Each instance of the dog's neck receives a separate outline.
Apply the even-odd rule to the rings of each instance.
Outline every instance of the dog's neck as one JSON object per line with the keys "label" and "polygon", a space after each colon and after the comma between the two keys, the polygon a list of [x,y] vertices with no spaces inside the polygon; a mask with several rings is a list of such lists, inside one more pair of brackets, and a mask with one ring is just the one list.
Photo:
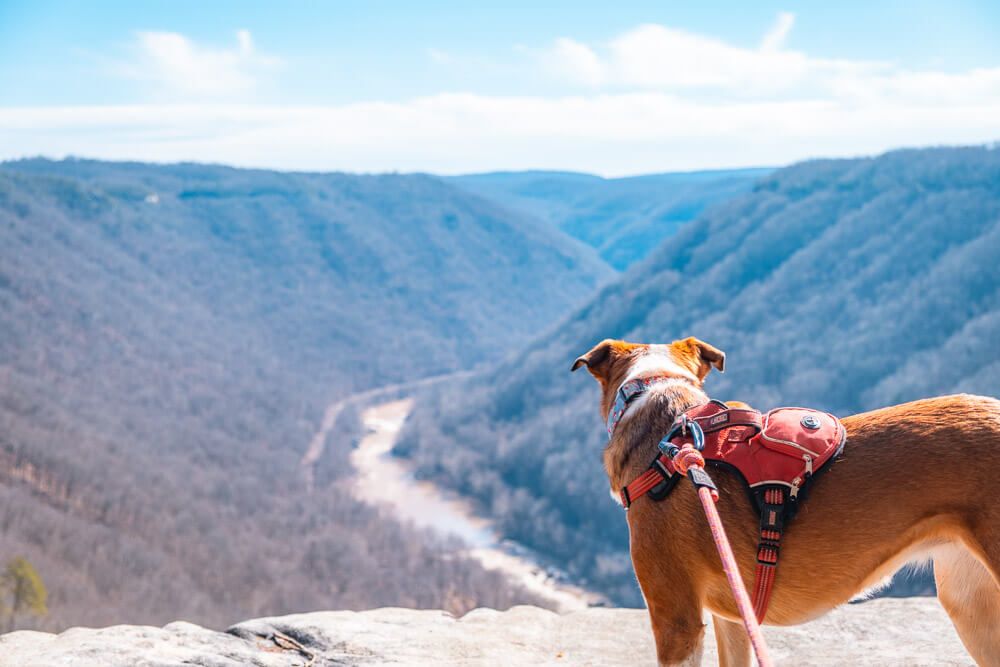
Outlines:
{"label": "dog's neck", "polygon": [[679,378],[652,385],[629,405],[627,411],[617,424],[604,451],[604,464],[614,493],[647,468],[658,453],[657,444],[679,415],[693,407],[707,403],[709,399],[700,386],[684,379]]}

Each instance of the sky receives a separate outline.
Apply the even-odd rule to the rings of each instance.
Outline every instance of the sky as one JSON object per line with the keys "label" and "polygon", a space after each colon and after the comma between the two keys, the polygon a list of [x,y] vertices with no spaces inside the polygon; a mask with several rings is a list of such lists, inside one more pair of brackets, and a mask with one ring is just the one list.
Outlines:
{"label": "sky", "polygon": [[547,169],[585,171],[609,176],[743,166],[777,166],[808,158],[869,155],[900,147],[1000,141],[1000,3],[996,2],[670,2],[395,2],[192,2],[0,1],[0,160],[39,155],[170,162],[194,161],[291,170],[463,173],[496,170]]}

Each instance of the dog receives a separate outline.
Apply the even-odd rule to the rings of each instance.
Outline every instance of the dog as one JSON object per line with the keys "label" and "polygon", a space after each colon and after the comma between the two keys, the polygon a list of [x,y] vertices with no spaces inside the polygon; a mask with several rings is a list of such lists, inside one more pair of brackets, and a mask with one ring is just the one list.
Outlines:
{"label": "dog", "polygon": [[[1000,666],[1000,506],[995,497],[1000,488],[1000,401],[985,396],[955,395],[917,401],[842,418],[847,434],[846,449],[811,486],[809,496],[786,533],[765,625],[794,625],[814,619],[885,581],[905,563],[932,558],[939,599],[972,657],[981,665]],[[751,649],[693,486],[682,482],[661,502],[642,496],[626,512],[633,567],[648,608],[659,665],[700,665],[704,631],[703,608],[712,613],[720,662],[725,667],[751,665]],[[575,360],[572,370],[585,366],[601,385],[601,415],[607,419],[619,387],[627,381],[649,377],[666,378],[630,404],[602,454],[613,495],[646,470],[658,453],[657,444],[681,412],[710,401],[702,386],[711,369],[725,370],[725,352],[694,337],[656,346],[606,339]],[[758,517],[737,474],[713,467],[712,474],[721,495],[717,505],[745,582],[752,583],[757,555]]]}

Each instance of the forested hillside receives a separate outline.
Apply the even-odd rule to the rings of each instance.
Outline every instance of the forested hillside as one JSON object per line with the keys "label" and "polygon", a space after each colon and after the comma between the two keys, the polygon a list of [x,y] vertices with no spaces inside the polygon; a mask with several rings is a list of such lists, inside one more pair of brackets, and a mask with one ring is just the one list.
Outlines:
{"label": "forested hillside", "polygon": [[758,179],[774,171],[762,168],[670,173],[611,179],[580,173],[536,171],[487,173],[453,177],[449,180],[512,209],[524,212],[555,225],[570,235],[596,248],[607,262],[620,270],[645,257],[682,225],[700,215],[707,207],[748,191]]}
{"label": "forested hillside", "polygon": [[307,495],[298,464],[327,403],[350,392],[495,360],[584,298],[611,272],[590,248],[431,177],[277,173],[195,165],[164,166],[33,160],[0,165],[0,554],[23,555],[35,564],[50,590],[48,628],[121,622],[162,623],[179,618],[219,626],[250,616],[325,608],[358,608],[391,604],[466,609],[477,605],[502,606],[531,598],[506,586],[497,576],[441,553],[433,538],[385,520],[354,501],[338,480],[350,471],[343,442],[328,448],[320,487]]}
{"label": "forested hillside", "polygon": [[410,419],[399,451],[415,458],[424,474],[479,500],[484,514],[497,518],[506,534],[548,554],[624,604],[642,604],[628,562],[625,524],[619,507],[610,501],[599,455],[606,438],[598,414],[598,386],[587,377],[567,373],[574,358],[605,337],[661,343],[693,334],[727,351],[726,375],[714,374],[706,386],[711,396],[748,401],[761,409],[783,404],[816,406],[842,415],[925,396],[964,391],[1000,396],[1000,151],[992,147],[896,151],[874,159],[812,161],[781,170],[755,184],[752,192],[716,207],[690,224],[551,331],[469,381],[426,395]]}

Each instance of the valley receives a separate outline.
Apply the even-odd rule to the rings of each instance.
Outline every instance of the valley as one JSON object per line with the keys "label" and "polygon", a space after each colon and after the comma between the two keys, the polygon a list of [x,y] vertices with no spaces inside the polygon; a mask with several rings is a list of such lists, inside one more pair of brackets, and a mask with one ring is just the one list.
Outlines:
{"label": "valley", "polygon": [[573,238],[593,247],[607,263],[620,271],[643,259],[665,240],[713,206],[750,191],[756,182],[775,170],[768,168],[738,169],[668,173],[619,178],[605,178],[583,173],[546,171],[499,172],[447,177],[450,183],[561,230]]}
{"label": "valley", "polygon": [[[0,164],[0,549],[30,559],[50,589],[50,615],[37,626],[51,631],[81,623],[163,623],[178,617],[220,628],[247,616],[323,609],[407,606],[451,611],[530,604],[569,610],[592,602],[640,606],[619,508],[609,501],[599,457],[603,442],[593,385],[567,372],[572,359],[606,336],[655,341],[697,335],[729,353],[728,373],[709,380],[710,393],[763,407],[802,403],[842,414],[952,390],[999,394],[998,377],[1000,166],[995,148],[895,151],[877,158],[811,161],[782,169],[612,179],[542,172],[456,177],[291,173],[212,166],[28,160]],[[927,593],[927,578],[897,587],[899,593]]]}

